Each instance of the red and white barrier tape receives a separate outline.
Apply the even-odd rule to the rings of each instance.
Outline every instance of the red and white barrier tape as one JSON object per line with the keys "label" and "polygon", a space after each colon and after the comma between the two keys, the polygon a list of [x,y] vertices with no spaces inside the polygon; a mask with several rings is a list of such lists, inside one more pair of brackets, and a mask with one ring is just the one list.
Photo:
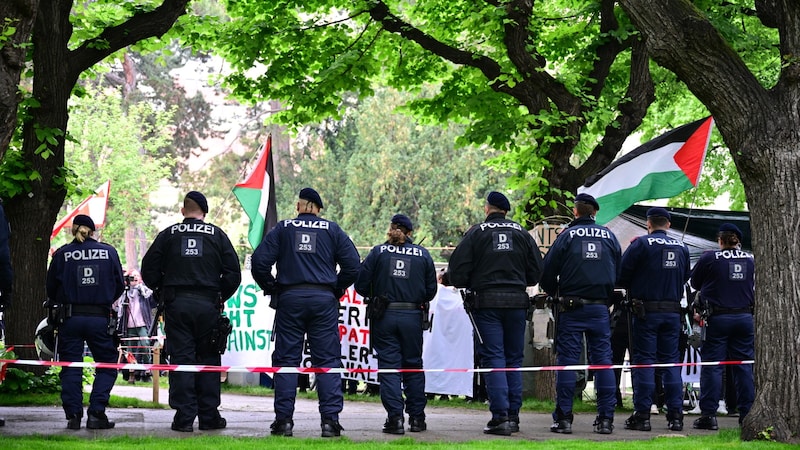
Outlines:
{"label": "red and white barrier tape", "polygon": [[189,365],[157,364],[105,363],[95,362],[74,362],[27,360],[14,360],[0,359],[0,364],[10,364],[36,366],[50,366],[113,369],[163,371],[196,372],[231,372],[254,373],[338,373],[342,374],[381,373],[445,372],[468,373],[507,372],[515,371],[526,372],[588,370],[620,369],[655,368],[731,365],[744,365],[753,364],[754,360],[730,361],[704,361],[696,363],[666,363],[622,365],[582,365],[548,366],[509,368],[488,368],[398,369],[348,368],[314,368],[292,367],[257,367],[235,366]]}

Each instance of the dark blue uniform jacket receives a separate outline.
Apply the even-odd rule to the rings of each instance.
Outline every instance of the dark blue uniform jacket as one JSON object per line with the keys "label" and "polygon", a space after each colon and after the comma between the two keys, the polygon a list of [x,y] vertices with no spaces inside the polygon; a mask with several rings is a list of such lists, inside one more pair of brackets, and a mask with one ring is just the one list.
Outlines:
{"label": "dark blue uniform jacket", "polygon": [[615,235],[607,228],[596,224],[592,217],[580,217],[571,222],[569,226],[561,232],[545,256],[543,272],[540,287],[550,295],[575,296],[590,299],[609,299],[612,295],[620,268],[621,248]]}
{"label": "dark blue uniform jacket", "polygon": [[703,253],[693,269],[691,277],[691,284],[694,289],[700,290],[701,297],[711,305],[731,309],[748,308],[754,304],[754,261],[751,254],[734,248],[725,250],[710,250]]}
{"label": "dark blue uniform jacket", "polygon": [[450,257],[448,271],[451,283],[458,288],[469,288],[477,292],[495,289],[508,290],[524,290],[528,286],[533,286],[538,283],[541,269],[541,253],[532,236],[520,224],[508,219],[502,213],[491,213],[484,222],[473,226],[467,232]]}
{"label": "dark blue uniform jacket", "polygon": [[653,233],[634,239],[622,256],[621,274],[618,284],[629,289],[629,297],[646,301],[679,301],[683,295],[684,286],[690,275],[690,258],[688,250],[682,242],[667,236],[666,230],[655,230]]}
{"label": "dark blue uniform jacket", "polygon": [[231,297],[237,290],[241,282],[241,270],[238,257],[227,235],[218,227],[193,218],[185,218],[181,223],[177,223],[161,231],[152,244],[143,258],[141,272],[142,278],[147,286],[155,288],[197,289],[212,292],[218,292],[223,300]]}
{"label": "dark blue uniform jacket", "polygon": [[373,247],[361,266],[355,285],[355,289],[360,295],[367,297],[386,295],[390,302],[401,302],[422,303],[432,300],[437,292],[437,284],[434,263],[428,251],[423,247],[407,242],[400,245],[392,245],[387,242]]}
{"label": "dark blue uniform jacket", "polygon": [[[355,280],[360,262],[358,252],[350,239],[336,223],[311,214],[300,214],[297,218],[282,220],[267,234],[252,256],[252,272],[254,279],[264,291],[269,291],[275,282],[284,287],[301,284],[327,285],[333,290],[342,290],[348,288]],[[277,280],[271,273],[272,266],[278,264]],[[338,263],[340,269],[337,275],[336,267]]]}
{"label": "dark blue uniform jacket", "polygon": [[110,245],[98,242],[92,238],[88,238],[82,243],[76,240],[59,248],[53,255],[51,264],[47,272],[46,289],[48,298],[59,303],[110,306],[120,297],[124,290],[123,272],[117,251]]}

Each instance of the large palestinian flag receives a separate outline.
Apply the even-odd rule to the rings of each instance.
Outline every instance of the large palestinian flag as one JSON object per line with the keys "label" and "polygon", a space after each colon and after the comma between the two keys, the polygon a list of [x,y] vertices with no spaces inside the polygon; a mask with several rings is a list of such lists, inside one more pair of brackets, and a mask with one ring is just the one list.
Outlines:
{"label": "large palestinian flag", "polygon": [[634,203],[643,200],[670,198],[697,185],[711,134],[713,118],[708,117],[672,130],[644,144],[615,161],[603,171],[587,179],[585,184],[577,192],[593,195],[600,205],[596,218],[597,224],[605,224]]}
{"label": "large palestinian flag", "polygon": [[277,224],[277,212],[275,194],[273,159],[271,149],[271,134],[264,145],[256,166],[254,170],[244,182],[235,185],[233,192],[244,209],[250,220],[248,235],[248,241],[254,250],[262,240],[264,235]]}

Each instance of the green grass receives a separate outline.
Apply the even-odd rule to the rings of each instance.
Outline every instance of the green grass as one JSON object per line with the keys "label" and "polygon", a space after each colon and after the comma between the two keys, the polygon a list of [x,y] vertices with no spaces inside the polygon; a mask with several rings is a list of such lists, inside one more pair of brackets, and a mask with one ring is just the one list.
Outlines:
{"label": "green grass", "polygon": [[194,436],[185,438],[127,437],[88,440],[75,437],[63,436],[38,437],[34,436],[18,437],[3,440],[3,449],[20,449],[39,448],[72,450],[76,448],[105,450],[111,448],[118,450],[149,448],[168,448],[172,450],[196,450],[200,448],[223,448],[227,450],[276,449],[284,450],[325,449],[369,450],[376,449],[405,449],[422,448],[434,450],[457,449],[482,450],[530,450],[533,445],[539,450],[560,450],[564,449],[587,450],[617,450],[640,449],[678,450],[732,449],[765,450],[798,448],[789,445],[770,442],[741,442],[737,430],[724,430],[715,435],[688,438],[680,437],[658,437],[650,440],[627,442],[615,441],[601,442],[582,440],[550,440],[533,443],[529,441],[497,439],[454,443],[437,443],[417,442],[413,438],[407,437],[386,442],[354,442],[346,438],[338,439],[312,439],[271,437],[260,438],[206,436]]}

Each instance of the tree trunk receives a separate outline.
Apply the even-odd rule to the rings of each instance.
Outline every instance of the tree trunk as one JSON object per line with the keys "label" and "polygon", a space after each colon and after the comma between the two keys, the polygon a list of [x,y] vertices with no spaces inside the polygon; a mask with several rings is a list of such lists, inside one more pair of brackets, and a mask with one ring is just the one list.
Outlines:
{"label": "tree trunk", "polygon": [[797,441],[800,431],[800,343],[798,336],[800,328],[800,290],[798,286],[800,270],[800,242],[797,238],[800,215],[797,208],[800,185],[800,136],[798,132],[799,117],[776,114],[763,122],[770,124],[752,135],[749,144],[761,150],[751,160],[767,174],[767,180],[757,176],[743,177],[751,211],[751,226],[756,267],[755,366],[756,400],[742,427],[742,440],[762,439],[765,432],[779,442]]}
{"label": "tree trunk", "polygon": [[[64,135],[68,120],[67,103],[71,90],[77,79],[77,74],[69,74],[65,64],[67,47],[64,38],[69,39],[70,31],[62,28],[68,25],[68,20],[55,20],[60,10],[51,4],[49,9],[43,4],[37,15],[33,35],[34,54],[33,61],[36,73],[33,86],[33,96],[39,103],[38,107],[29,109],[30,117],[23,125],[23,157],[42,178],[31,183],[31,190],[25,195],[18,195],[8,200],[8,216],[12,229],[11,250],[13,267],[15,272],[14,289],[16,302],[7,314],[7,342],[15,344],[32,344],[36,327],[45,314],[42,304],[46,299],[45,280],[50,244],[50,235],[59,210],[63,203],[66,193],[62,185],[56,182],[62,175],[64,163]],[[18,354],[25,359],[35,359],[35,353],[30,349],[20,348]],[[36,133],[49,133],[55,143],[40,140]],[[44,144],[44,150],[38,148]]]}
{"label": "tree trunk", "polygon": [[20,76],[25,64],[26,47],[24,44],[29,41],[34,22],[39,0],[5,0],[0,3],[0,17],[7,21],[2,26],[13,26],[16,30],[11,36],[0,39],[0,159],[1,161],[8,147],[17,123],[17,109],[21,97],[19,93]]}

